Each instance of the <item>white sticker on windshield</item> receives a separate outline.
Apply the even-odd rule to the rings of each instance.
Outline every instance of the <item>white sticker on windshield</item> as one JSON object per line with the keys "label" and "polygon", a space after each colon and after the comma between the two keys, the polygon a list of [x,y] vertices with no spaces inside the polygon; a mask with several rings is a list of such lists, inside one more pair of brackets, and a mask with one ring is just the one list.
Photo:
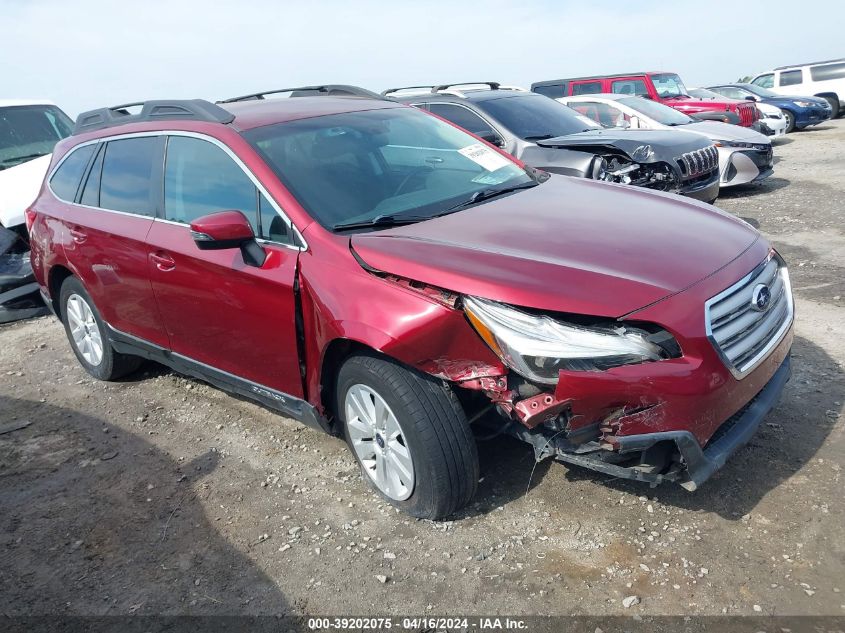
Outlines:
{"label": "white sticker on windshield", "polygon": [[509,160],[497,152],[481,144],[474,144],[458,150],[459,153],[476,163],[486,170],[492,172],[512,164]]}

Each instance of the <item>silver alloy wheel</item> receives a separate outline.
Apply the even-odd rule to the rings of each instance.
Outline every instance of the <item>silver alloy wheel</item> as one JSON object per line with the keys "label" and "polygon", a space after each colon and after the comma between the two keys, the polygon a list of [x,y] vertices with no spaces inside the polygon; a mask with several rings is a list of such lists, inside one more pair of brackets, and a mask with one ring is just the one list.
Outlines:
{"label": "silver alloy wheel", "polygon": [[350,387],[345,396],[345,412],[349,436],[354,450],[366,472],[381,492],[391,499],[401,501],[410,497],[413,492],[415,479],[413,460],[401,426],[389,406],[380,395],[368,386],[361,384],[355,384]]}
{"label": "silver alloy wheel", "polygon": [[74,345],[81,356],[92,366],[98,366],[103,360],[103,343],[102,336],[92,310],[85,299],[77,294],[72,294],[67,298],[66,311],[69,327]]}

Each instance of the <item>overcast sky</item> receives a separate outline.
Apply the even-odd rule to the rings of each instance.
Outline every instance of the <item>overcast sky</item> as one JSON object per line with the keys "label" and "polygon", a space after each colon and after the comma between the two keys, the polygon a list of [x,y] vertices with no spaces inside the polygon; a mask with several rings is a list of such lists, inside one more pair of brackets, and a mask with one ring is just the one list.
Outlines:
{"label": "overcast sky", "polygon": [[0,55],[0,98],[48,98],[74,116],[84,109],[153,98],[218,98],[267,89],[317,83],[353,83],[377,90],[404,85],[481,80],[523,85],[542,79],[647,69],[677,71],[689,87],[730,80],[776,66],[845,56],[841,30],[845,15],[842,0],[818,0],[809,4],[772,0],[758,2],[745,0],[572,2],[560,0],[487,1],[317,0],[168,0],[0,0],[2,51]]}

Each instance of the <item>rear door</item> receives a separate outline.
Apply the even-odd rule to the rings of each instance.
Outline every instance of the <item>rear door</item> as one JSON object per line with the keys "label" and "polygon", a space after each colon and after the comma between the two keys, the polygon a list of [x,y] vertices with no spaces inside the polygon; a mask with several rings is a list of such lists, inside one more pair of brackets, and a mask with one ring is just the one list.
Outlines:
{"label": "rear door", "polygon": [[[174,352],[186,358],[228,373],[251,383],[301,398],[303,394],[296,339],[294,287],[299,250],[289,222],[258,181],[227,147],[215,139],[174,133],[168,138],[163,178],[163,215],[154,222],[148,237],[147,264],[155,296]],[[189,223],[202,216],[225,210],[239,210],[248,217],[268,257],[261,268],[246,264],[239,249],[200,251],[191,236]]]}
{"label": "rear door", "polygon": [[[49,183],[56,196],[76,201],[64,221],[68,236],[64,246],[66,257],[85,286],[105,321],[113,328],[165,347],[169,344],[153,297],[146,260],[146,239],[155,215],[163,142],[163,138],[155,135],[144,135],[91,144],[75,149],[59,167]],[[90,155],[80,186],[73,193],[63,179],[63,164],[78,160],[77,153]]]}

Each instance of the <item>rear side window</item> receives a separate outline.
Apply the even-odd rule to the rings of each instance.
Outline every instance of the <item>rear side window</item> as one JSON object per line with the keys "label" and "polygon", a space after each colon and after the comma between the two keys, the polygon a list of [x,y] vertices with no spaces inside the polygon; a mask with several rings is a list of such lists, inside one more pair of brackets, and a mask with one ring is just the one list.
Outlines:
{"label": "rear side window", "polygon": [[824,81],[845,78],[845,63],[836,63],[810,67],[810,73],[813,81]]}
{"label": "rear side window", "polygon": [[431,112],[441,117],[450,121],[474,134],[482,134],[491,131],[490,126],[480,117],[468,109],[462,106],[450,104],[439,104],[433,103],[428,106]]}
{"label": "rear side window", "polygon": [[564,91],[564,84],[556,84],[554,85],[549,85],[537,86],[533,88],[533,91],[539,94],[555,99],[565,96]]}
{"label": "rear side window", "polygon": [[758,86],[765,88],[772,88],[774,85],[773,74],[766,74],[758,77],[753,80],[752,83]]}
{"label": "rear side window", "polygon": [[102,169],[99,206],[106,209],[154,217],[155,209],[153,186],[153,172],[159,146],[159,138],[152,136],[110,141],[106,146]]}
{"label": "rear side window", "polygon": [[50,181],[50,186],[56,196],[65,201],[73,202],[75,198],[82,176],[97,145],[87,145],[71,151],[53,175]]}
{"label": "rear side window", "polygon": [[797,85],[802,83],[802,72],[799,68],[799,70],[793,70],[781,72],[779,79],[779,86],[784,86]]}
{"label": "rear side window", "polygon": [[574,83],[572,86],[572,90],[571,94],[574,95],[597,94],[602,92],[601,81],[592,82]]}
{"label": "rear side window", "polygon": [[622,94],[636,96],[649,95],[647,87],[644,81],[640,79],[633,79],[631,80],[617,80],[612,82],[611,87],[611,93]]}
{"label": "rear side window", "polygon": [[225,151],[208,141],[189,137],[171,136],[168,141],[164,181],[165,217],[171,221],[189,224],[196,219],[209,214],[227,210],[241,211],[249,220],[255,233],[259,234],[257,221],[258,193],[253,182]]}

